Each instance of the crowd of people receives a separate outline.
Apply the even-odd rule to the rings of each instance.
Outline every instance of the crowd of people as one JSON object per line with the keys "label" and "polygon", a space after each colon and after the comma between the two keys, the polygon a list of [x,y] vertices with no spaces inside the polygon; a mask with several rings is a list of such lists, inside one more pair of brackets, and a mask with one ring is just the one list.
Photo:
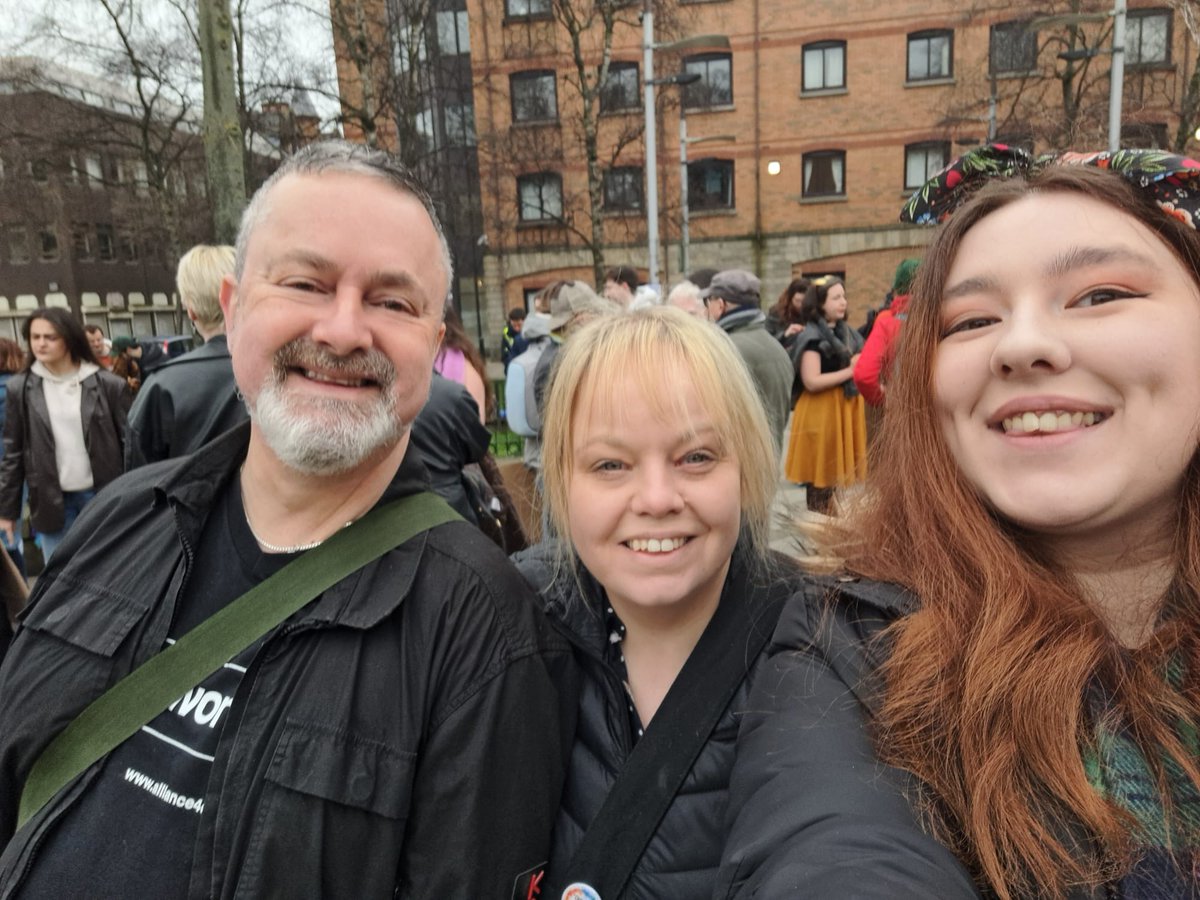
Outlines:
{"label": "crowd of people", "polygon": [[[0,530],[16,558],[25,504],[48,559],[15,631],[0,644],[0,897],[288,896],[594,898],[1179,898],[1200,896],[1200,386],[1200,163],[1152,150],[1030,158],[1001,144],[971,150],[912,197],[901,218],[938,227],[925,255],[898,264],[887,302],[861,331],[850,326],[846,282],[834,276],[796,277],[765,310],[760,278],[745,269],[696,270],[659,298],[621,265],[596,284],[558,280],[506,316],[504,397],[492,396],[482,357],[446,300],[454,269],[434,203],[411,173],[377,150],[328,141],[292,155],[249,202],[236,247],[196,247],[179,263],[178,290],[203,345],[142,378],[120,367],[130,348],[88,333],[67,310],[37,310],[17,342],[0,342],[6,401],[0,479]],[[539,521],[505,527],[512,505],[487,446],[501,407],[544,502]],[[808,562],[769,549],[780,477],[805,486],[819,553]]]}

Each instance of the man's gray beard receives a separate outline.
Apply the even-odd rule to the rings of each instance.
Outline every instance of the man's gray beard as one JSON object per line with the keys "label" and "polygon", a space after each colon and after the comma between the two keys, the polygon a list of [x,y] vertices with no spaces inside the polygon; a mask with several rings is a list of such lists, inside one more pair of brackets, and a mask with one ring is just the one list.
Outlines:
{"label": "man's gray beard", "polygon": [[325,368],[343,367],[362,372],[364,364],[350,365],[345,358],[334,357],[303,341],[293,341],[276,354],[274,372],[267,377],[255,401],[247,403],[252,418],[270,449],[285,464],[305,474],[314,475],[336,475],[353,469],[377,452],[394,446],[408,427],[396,414],[393,392],[395,369],[379,351],[370,351],[365,361],[365,367],[379,383],[377,399],[368,404],[326,397],[299,397],[284,388],[288,367],[305,360]]}

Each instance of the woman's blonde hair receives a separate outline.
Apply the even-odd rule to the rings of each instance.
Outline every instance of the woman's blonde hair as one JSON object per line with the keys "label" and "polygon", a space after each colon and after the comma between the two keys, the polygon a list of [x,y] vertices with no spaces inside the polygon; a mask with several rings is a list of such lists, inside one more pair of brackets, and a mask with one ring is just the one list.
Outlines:
{"label": "woman's blonde hair", "polygon": [[720,451],[738,460],[743,528],[748,534],[754,551],[764,555],[768,546],[771,506],[778,481],[778,451],[759,395],[741,357],[729,338],[715,326],[672,307],[656,307],[601,317],[585,325],[565,343],[557,358],[544,412],[542,458],[546,500],[553,525],[567,544],[571,541],[567,504],[568,486],[572,473],[577,410],[597,407],[617,408],[623,383],[632,378],[657,418],[676,419],[689,416],[679,386],[690,381],[721,443]]}

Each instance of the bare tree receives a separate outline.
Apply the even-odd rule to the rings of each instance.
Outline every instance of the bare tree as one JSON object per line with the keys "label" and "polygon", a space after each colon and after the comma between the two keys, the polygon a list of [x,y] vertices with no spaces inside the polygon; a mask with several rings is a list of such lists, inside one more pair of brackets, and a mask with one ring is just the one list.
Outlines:
{"label": "bare tree", "polygon": [[[1112,36],[1112,22],[1108,5],[1094,0],[1061,0],[1028,13],[1023,37],[1015,26],[998,37],[994,27],[987,56],[958,67],[954,97],[941,120],[949,138],[979,133],[981,124],[990,118],[993,133],[1001,138],[1026,140],[1042,148],[1062,150],[1106,146]],[[1127,127],[1145,127],[1150,140],[1149,124],[1168,120],[1178,125],[1167,143],[1182,151],[1200,113],[1200,57],[1192,62],[1192,76],[1181,91],[1178,86],[1181,79],[1173,69],[1161,66],[1127,65],[1123,91],[1123,124]],[[1012,45],[1027,40],[1031,64],[1008,70],[992,56],[998,39]],[[1195,29],[1196,0],[1171,0],[1190,30]],[[975,9],[964,13],[965,22],[977,21],[986,10]],[[1161,133],[1152,139],[1165,140]]]}
{"label": "bare tree", "polygon": [[[160,221],[152,227],[163,232],[171,259],[179,255],[183,231],[194,232],[195,199],[186,196],[190,175],[201,150],[200,119],[194,98],[196,53],[187,19],[169,5],[150,11],[133,0],[90,0],[86,12],[92,14],[86,30],[71,17],[72,7],[51,1],[32,32],[40,44],[57,47],[59,58],[74,60],[83,68],[104,73],[91,102],[81,103],[81,113],[51,134],[10,119],[3,127],[9,140],[41,143],[47,156],[64,169],[80,163],[82,153],[101,150],[115,162],[102,176],[108,181],[125,180],[152,198]],[[30,63],[28,88],[34,89],[59,77],[49,65]],[[131,179],[119,165],[135,163]]]}
{"label": "bare tree", "polygon": [[1192,45],[1197,48],[1195,57],[1191,61],[1191,73],[1188,77],[1179,106],[1179,120],[1172,142],[1172,149],[1178,153],[1183,153],[1200,123],[1200,21],[1200,4],[1195,0],[1170,0],[1170,6],[1179,14],[1190,37]]}
{"label": "bare tree", "polygon": [[[600,282],[612,245],[644,240],[646,224],[639,208],[606,209],[605,183],[616,167],[654,164],[635,155],[642,142],[644,117],[640,90],[635,79],[632,98],[622,98],[625,85],[613,66],[614,47],[640,45],[639,7],[624,0],[550,0],[550,20],[533,19],[521,25],[510,21],[506,27],[506,57],[526,57],[532,62],[550,56],[565,56],[570,62],[556,77],[558,115],[549,121],[518,124],[480,136],[496,194],[488,213],[496,232],[515,235],[518,246],[524,249],[567,245],[582,248],[589,257],[595,280]],[[582,170],[584,183],[577,189],[564,177],[558,203],[542,210],[541,228],[520,228],[522,200],[514,195],[507,203],[499,198],[511,190],[499,185],[551,165],[565,172]],[[680,15],[676,0],[662,0],[654,5],[659,39],[668,38],[679,31]],[[498,74],[483,72],[484,88],[496,103],[510,102],[510,84],[501,82]],[[677,100],[660,92],[656,116]]]}

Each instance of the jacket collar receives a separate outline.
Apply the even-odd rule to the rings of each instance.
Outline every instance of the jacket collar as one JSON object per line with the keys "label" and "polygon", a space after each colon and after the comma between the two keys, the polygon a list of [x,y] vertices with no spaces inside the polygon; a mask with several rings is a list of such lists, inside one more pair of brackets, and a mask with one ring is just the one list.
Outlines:
{"label": "jacket collar", "polygon": [[915,611],[920,607],[919,598],[903,586],[893,583],[870,580],[853,574],[844,574],[814,578],[813,581],[824,588],[827,593],[836,593],[873,608],[891,617],[903,616]]}
{"label": "jacket collar", "polygon": [[[604,589],[579,560],[575,559],[576,573],[564,565],[561,571],[553,571],[553,548],[538,554],[537,563],[541,568],[532,578],[525,576],[541,594],[548,614],[565,625],[573,641],[594,653],[602,655],[609,638],[606,626],[605,606],[607,601]],[[771,603],[782,599],[794,586],[795,568],[781,557],[773,555],[766,566],[757,565],[746,548],[746,539],[743,535],[734,551],[719,603],[740,603],[746,607],[745,614],[751,617],[761,616]],[[778,596],[768,597],[768,587]]]}
{"label": "jacket collar", "polygon": [[765,327],[766,315],[758,307],[739,307],[734,311],[728,312],[719,319],[716,324],[725,331],[730,332],[755,327]]}
{"label": "jacket collar", "polygon": [[[246,455],[250,434],[250,422],[238,426],[183,461],[181,465],[169,468],[153,486],[156,504],[171,504],[177,511],[177,523],[185,540],[197,541],[218,494],[236,473]],[[358,590],[360,578],[354,573],[333,586],[300,614],[300,623],[334,623],[356,628],[370,628],[390,614],[406,596],[416,575],[424,546],[424,535],[391,552],[401,554],[390,570],[387,590]],[[429,476],[411,441],[396,473],[375,507],[429,488]]]}

